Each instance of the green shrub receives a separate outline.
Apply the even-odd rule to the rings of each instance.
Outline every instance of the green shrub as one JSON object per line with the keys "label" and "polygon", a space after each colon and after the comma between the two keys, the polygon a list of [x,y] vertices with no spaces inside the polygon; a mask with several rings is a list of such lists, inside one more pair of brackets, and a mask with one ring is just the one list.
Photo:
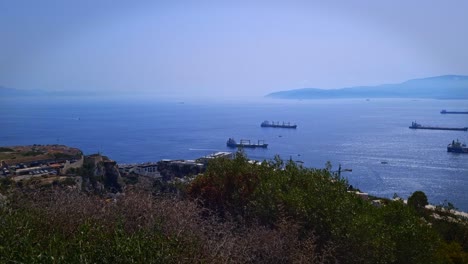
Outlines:
{"label": "green shrub", "polygon": [[420,191],[416,191],[409,197],[407,202],[408,206],[414,209],[419,212],[421,212],[423,209],[424,211],[425,206],[428,205],[428,201],[427,197],[424,192]]}
{"label": "green shrub", "polygon": [[324,250],[328,246],[333,245],[339,263],[434,263],[437,249],[441,246],[440,240],[436,233],[409,208],[400,202],[390,202],[385,206],[379,208],[349,192],[347,182],[338,175],[331,173],[329,167],[323,170],[304,168],[291,161],[285,163],[278,159],[269,163],[251,164],[244,155],[238,154],[234,160],[218,159],[210,162],[206,173],[197,177],[188,188],[189,196],[200,201],[202,205],[216,211],[222,216],[227,214],[241,217],[242,221],[257,222],[274,228],[285,218],[301,224],[297,239],[301,239],[313,233],[317,236],[317,244],[320,250]]}

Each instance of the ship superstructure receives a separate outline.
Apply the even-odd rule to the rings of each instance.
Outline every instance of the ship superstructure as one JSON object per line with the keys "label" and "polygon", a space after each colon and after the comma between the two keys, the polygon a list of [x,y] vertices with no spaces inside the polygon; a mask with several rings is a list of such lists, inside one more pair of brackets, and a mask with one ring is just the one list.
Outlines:
{"label": "ship superstructure", "polygon": [[289,128],[296,129],[297,127],[297,125],[296,124],[292,124],[289,122],[284,122],[280,123],[279,121],[277,122],[271,121],[265,121],[261,123],[261,127],[265,127],[282,128]]}

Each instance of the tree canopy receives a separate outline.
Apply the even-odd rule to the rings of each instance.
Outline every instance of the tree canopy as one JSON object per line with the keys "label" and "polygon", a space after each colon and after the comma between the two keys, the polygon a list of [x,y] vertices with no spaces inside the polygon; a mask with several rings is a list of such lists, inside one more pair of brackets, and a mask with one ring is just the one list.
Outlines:
{"label": "tree canopy", "polygon": [[426,205],[428,205],[428,199],[425,193],[421,191],[416,191],[408,198],[407,205],[419,211],[425,208]]}

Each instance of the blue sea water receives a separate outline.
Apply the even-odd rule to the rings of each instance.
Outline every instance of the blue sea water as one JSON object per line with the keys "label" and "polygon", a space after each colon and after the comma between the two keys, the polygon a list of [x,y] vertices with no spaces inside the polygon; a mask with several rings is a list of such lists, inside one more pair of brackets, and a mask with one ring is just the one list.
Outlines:
{"label": "blue sea water", "polygon": [[[156,161],[163,159],[193,159],[218,151],[229,151],[225,143],[230,136],[236,139],[265,140],[269,145],[268,149],[245,150],[249,158],[261,160],[273,158],[276,153],[283,158],[303,161],[306,167],[324,167],[327,161],[331,161],[336,170],[338,164],[353,170],[342,174],[354,186],[373,195],[391,198],[395,193],[406,199],[413,191],[422,190],[427,194],[431,203],[438,204],[446,200],[452,202],[461,210],[468,211],[468,154],[446,153],[446,145],[456,138],[468,143],[468,132],[456,131],[412,130],[408,128],[413,120],[425,125],[460,127],[468,126],[468,115],[441,115],[440,110],[468,110],[468,101],[444,100],[376,99],[289,101],[262,100],[255,102],[160,102],[149,99],[141,100],[68,100],[61,98],[29,99],[2,100],[0,106],[0,146],[35,144],[64,144],[79,148],[87,154],[100,152],[121,163]],[[298,129],[261,128],[260,123],[265,120],[297,122]]]}

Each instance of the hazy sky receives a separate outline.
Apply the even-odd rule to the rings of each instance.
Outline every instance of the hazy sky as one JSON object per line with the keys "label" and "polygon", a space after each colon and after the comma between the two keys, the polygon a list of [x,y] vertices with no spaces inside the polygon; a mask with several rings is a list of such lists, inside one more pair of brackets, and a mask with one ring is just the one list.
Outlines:
{"label": "hazy sky", "polygon": [[447,74],[468,74],[468,0],[420,1],[397,0],[389,1],[211,1],[137,1],[91,0],[0,0],[0,86],[25,89],[102,91],[152,93],[158,96],[260,96],[273,91],[309,87],[330,88],[400,82],[408,79]]}

